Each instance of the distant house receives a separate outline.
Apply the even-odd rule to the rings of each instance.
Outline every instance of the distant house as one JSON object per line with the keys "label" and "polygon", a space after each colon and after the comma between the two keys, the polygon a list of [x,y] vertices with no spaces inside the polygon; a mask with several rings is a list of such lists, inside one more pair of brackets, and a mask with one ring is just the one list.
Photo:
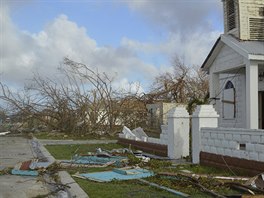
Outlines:
{"label": "distant house", "polygon": [[223,0],[224,12],[224,26],[225,32],[217,40],[203,64],[202,68],[209,73],[210,79],[209,85],[210,87],[210,98],[212,103],[220,116],[219,123],[219,127],[244,128],[253,129],[264,128],[264,0]]}

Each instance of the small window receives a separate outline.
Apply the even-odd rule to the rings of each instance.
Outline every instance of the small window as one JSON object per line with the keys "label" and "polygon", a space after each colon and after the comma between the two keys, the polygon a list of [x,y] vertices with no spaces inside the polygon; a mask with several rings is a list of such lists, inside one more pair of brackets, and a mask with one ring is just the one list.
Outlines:
{"label": "small window", "polygon": [[235,1],[233,0],[227,0],[227,18],[228,30],[231,30],[235,28],[236,27],[235,14]]}
{"label": "small window", "polygon": [[234,88],[234,86],[232,82],[230,81],[228,81],[225,86],[225,89],[229,89]]}
{"label": "small window", "polygon": [[225,85],[223,92],[222,102],[223,108],[223,118],[228,119],[232,119],[236,117],[236,112],[235,95],[235,89],[233,83],[230,81],[228,81]]}
{"label": "small window", "polygon": [[240,143],[239,146],[239,150],[246,150],[246,144],[242,143]]}

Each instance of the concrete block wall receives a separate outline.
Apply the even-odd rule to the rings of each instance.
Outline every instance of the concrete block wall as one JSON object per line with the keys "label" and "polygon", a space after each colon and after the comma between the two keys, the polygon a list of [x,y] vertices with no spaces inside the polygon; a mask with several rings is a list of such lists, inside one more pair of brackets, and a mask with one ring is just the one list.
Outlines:
{"label": "concrete block wall", "polygon": [[166,145],[168,145],[168,126],[166,125],[161,125],[161,129],[162,133],[160,134],[160,138],[155,138],[149,137],[147,138],[147,142],[159,144]]}
{"label": "concrete block wall", "polygon": [[237,128],[201,128],[201,151],[205,152],[233,157],[244,159],[264,162],[264,130],[241,129]]}

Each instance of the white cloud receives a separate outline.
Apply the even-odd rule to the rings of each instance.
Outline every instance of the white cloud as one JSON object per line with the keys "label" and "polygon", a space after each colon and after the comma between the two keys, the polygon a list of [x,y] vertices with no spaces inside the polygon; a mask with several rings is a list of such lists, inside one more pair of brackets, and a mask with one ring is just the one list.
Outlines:
{"label": "white cloud", "polygon": [[126,93],[124,94],[129,93],[136,94],[140,95],[145,92],[144,88],[142,86],[139,81],[129,82],[130,81],[126,78],[124,78],[120,80],[121,81],[117,83],[117,82],[113,84],[113,87],[121,93]]}
{"label": "white cloud", "polygon": [[2,36],[0,45],[1,51],[1,66],[0,71],[4,80],[11,82],[20,82],[31,77],[33,72],[37,72],[43,75],[49,76],[55,73],[58,66],[65,56],[75,61],[80,62],[97,69],[110,75],[114,75],[118,74],[118,79],[128,78],[132,75],[137,75],[142,77],[140,78],[149,78],[154,77],[158,70],[151,64],[146,63],[138,58],[137,55],[126,46],[122,46],[115,48],[98,46],[97,42],[88,35],[84,27],[80,27],[74,22],[69,20],[66,15],[60,15],[48,24],[46,26],[43,30],[37,33],[32,33],[19,30],[13,23],[6,8],[1,8],[1,12]]}

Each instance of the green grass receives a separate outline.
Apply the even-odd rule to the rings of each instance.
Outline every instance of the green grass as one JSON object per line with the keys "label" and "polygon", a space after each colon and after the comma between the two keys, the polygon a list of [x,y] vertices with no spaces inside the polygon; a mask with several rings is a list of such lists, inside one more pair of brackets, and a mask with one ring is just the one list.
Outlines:
{"label": "green grass", "polygon": [[169,168],[169,171],[172,172],[177,172],[183,170],[188,170],[192,172],[192,173],[199,174],[213,175],[230,176],[234,176],[232,172],[229,172],[231,171],[227,169],[223,169],[212,167],[200,165],[191,164],[187,164],[185,165],[178,165],[173,168]]}
{"label": "green grass", "polygon": [[104,183],[93,182],[88,180],[78,179],[80,178],[74,178],[76,181],[87,194],[92,198],[124,198],[134,197],[135,198],[153,198],[151,197],[160,198],[169,198],[178,197],[166,191],[157,189],[141,183],[135,180],[125,181],[115,181]]}
{"label": "green grass", "polygon": [[87,154],[87,152],[95,152],[96,148],[100,148],[110,150],[119,148],[123,148],[124,147],[118,144],[110,143],[108,144],[89,144],[75,145],[77,144],[71,145],[47,145],[45,146],[47,149],[55,159],[71,159],[73,155],[77,153],[80,154]]}

